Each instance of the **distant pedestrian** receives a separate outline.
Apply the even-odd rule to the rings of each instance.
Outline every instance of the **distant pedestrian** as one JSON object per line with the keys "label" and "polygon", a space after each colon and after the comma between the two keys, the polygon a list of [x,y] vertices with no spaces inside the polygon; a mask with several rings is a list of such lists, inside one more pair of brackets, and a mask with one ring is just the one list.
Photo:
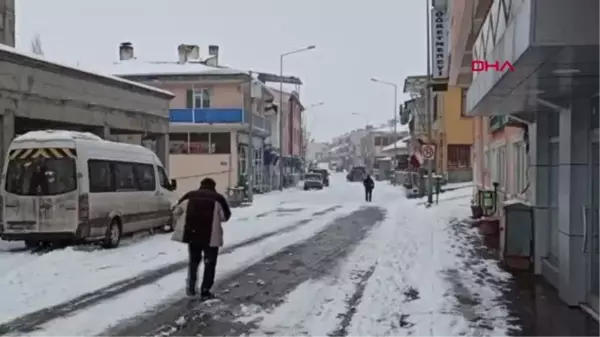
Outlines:
{"label": "distant pedestrian", "polygon": [[186,289],[188,296],[195,296],[197,292],[197,276],[200,263],[204,257],[204,271],[200,294],[202,299],[209,299],[214,298],[211,289],[214,283],[219,247],[223,246],[223,232],[222,223],[230,220],[231,214],[229,206],[224,196],[216,192],[216,182],[210,178],[206,178],[201,181],[199,189],[188,192],[179,200],[178,204],[188,200],[183,233],[183,242],[188,244],[189,259],[187,285]]}
{"label": "distant pedestrian", "polygon": [[363,183],[365,191],[365,198],[367,202],[371,202],[372,198],[372,192],[374,188],[374,181],[371,177],[371,176],[367,174],[366,178],[363,181]]}

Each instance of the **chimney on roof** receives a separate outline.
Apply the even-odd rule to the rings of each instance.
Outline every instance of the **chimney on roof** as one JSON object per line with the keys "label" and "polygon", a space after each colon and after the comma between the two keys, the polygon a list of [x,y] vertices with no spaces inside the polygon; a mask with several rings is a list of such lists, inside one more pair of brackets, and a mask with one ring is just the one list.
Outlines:
{"label": "chimney on roof", "polygon": [[200,59],[200,50],[198,45],[188,45],[188,51],[187,49],[188,55],[188,61],[199,61]]}
{"label": "chimney on roof", "polygon": [[208,47],[208,51],[209,57],[207,60],[207,65],[215,67],[219,66],[219,46],[217,45],[209,45]]}
{"label": "chimney on roof", "polygon": [[185,44],[180,44],[177,49],[178,55],[178,63],[183,64],[185,64],[187,61],[187,48]]}
{"label": "chimney on roof", "polygon": [[197,45],[180,44],[177,49],[178,55],[178,63],[182,64],[186,63],[190,61],[199,61],[200,59],[200,50],[198,45]]}
{"label": "chimney on roof", "polygon": [[131,42],[122,42],[119,47],[119,60],[121,61],[130,60],[134,58],[134,50],[133,46]]}

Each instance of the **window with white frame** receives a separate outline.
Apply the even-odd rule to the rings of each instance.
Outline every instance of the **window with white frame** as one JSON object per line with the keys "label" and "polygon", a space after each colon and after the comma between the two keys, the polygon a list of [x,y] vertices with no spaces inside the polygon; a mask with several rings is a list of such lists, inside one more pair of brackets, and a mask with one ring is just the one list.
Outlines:
{"label": "window with white frame", "polygon": [[194,92],[194,106],[196,109],[209,108],[211,107],[211,102],[210,91],[207,89],[195,89]]}
{"label": "window with white frame", "polygon": [[[485,169],[487,172],[487,178],[484,184],[488,183],[487,179],[494,181],[493,180],[492,152],[492,149],[487,149],[485,152]],[[486,178],[485,175],[484,178]]]}
{"label": "window with white frame", "polygon": [[496,179],[495,181],[499,183],[499,188],[506,188],[507,176],[507,172],[506,149],[508,148],[504,145],[497,148],[496,153],[497,157],[496,166]]}
{"label": "window with white frame", "polygon": [[525,142],[521,141],[513,143],[513,157],[515,161],[514,164],[514,172],[513,189],[513,193],[520,194],[524,192],[528,182],[527,181],[528,161]]}

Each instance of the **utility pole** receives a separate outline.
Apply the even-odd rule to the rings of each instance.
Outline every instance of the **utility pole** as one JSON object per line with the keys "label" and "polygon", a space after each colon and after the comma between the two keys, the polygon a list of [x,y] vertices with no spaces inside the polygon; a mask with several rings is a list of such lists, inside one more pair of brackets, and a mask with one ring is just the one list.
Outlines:
{"label": "utility pole", "polygon": [[[431,8],[429,0],[426,0],[426,32],[427,36],[426,40],[427,52],[427,70],[425,96],[427,129],[427,142],[430,146],[433,142],[431,100],[431,78],[432,74],[431,55],[431,17],[430,19]],[[433,159],[428,159],[427,167],[428,171],[427,184],[427,201],[429,205],[433,204]],[[435,159],[435,152],[434,157]]]}
{"label": "utility pole", "polygon": [[397,152],[398,132],[397,134],[398,114],[398,105],[397,101],[398,97],[398,86],[394,84],[394,116],[393,123],[394,121],[393,134],[393,142],[394,140],[393,149],[394,154],[392,162],[392,173],[393,175],[392,182],[394,186],[397,184],[396,179],[397,160],[398,156]]}
{"label": "utility pole", "polygon": [[283,114],[284,107],[283,106],[283,63],[284,57],[290,55],[307,51],[317,48],[315,45],[311,45],[304,48],[299,49],[287,52],[280,55],[280,66],[279,101],[279,107],[278,112],[279,120],[279,145],[280,149],[279,170],[280,177],[279,178],[279,189],[282,190],[283,189],[284,175],[284,169],[282,160],[283,158],[283,149],[284,145],[283,138],[284,125]]}
{"label": "utility pole", "polygon": [[248,198],[251,203],[253,200],[254,174],[254,148],[253,139],[254,117],[253,119],[255,108],[256,84],[253,77],[253,73],[254,72],[250,71],[249,92],[250,92],[249,99],[250,114],[249,115],[249,134],[247,166],[247,176],[246,182],[248,185]]}
{"label": "utility pole", "polygon": [[248,177],[247,181],[248,185],[248,198],[251,203],[254,199],[254,173],[256,162],[256,156],[254,153],[254,113],[257,109],[256,99],[262,99],[262,86],[259,81],[254,79],[254,74],[250,71],[250,112],[248,124],[250,124],[250,128],[248,144]]}
{"label": "utility pole", "polygon": [[279,135],[278,136],[280,153],[280,157],[278,161],[279,167],[279,190],[283,190],[284,177],[283,156],[284,151],[283,150],[284,145],[283,138],[284,125],[283,114],[284,109],[283,102],[283,59],[286,54],[282,54],[280,57],[280,72],[279,95],[278,124],[278,131]]}
{"label": "utility pole", "polygon": [[392,82],[385,81],[375,78],[371,78],[372,82],[380,83],[386,85],[394,87],[394,97],[393,118],[392,120],[394,124],[393,127],[393,157],[391,162],[392,164],[392,171],[394,175],[392,182],[393,185],[396,185],[395,173],[397,165],[396,163],[397,157],[397,141],[398,135],[397,137],[398,111],[397,113],[398,105],[397,101],[398,97],[398,85]]}

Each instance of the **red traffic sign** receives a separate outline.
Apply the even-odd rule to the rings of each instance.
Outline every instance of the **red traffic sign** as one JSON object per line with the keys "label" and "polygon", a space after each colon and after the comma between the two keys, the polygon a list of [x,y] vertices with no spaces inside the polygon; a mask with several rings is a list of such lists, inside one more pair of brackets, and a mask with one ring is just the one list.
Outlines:
{"label": "red traffic sign", "polygon": [[435,155],[435,145],[425,144],[421,146],[421,152],[425,160],[426,159],[433,159]]}

